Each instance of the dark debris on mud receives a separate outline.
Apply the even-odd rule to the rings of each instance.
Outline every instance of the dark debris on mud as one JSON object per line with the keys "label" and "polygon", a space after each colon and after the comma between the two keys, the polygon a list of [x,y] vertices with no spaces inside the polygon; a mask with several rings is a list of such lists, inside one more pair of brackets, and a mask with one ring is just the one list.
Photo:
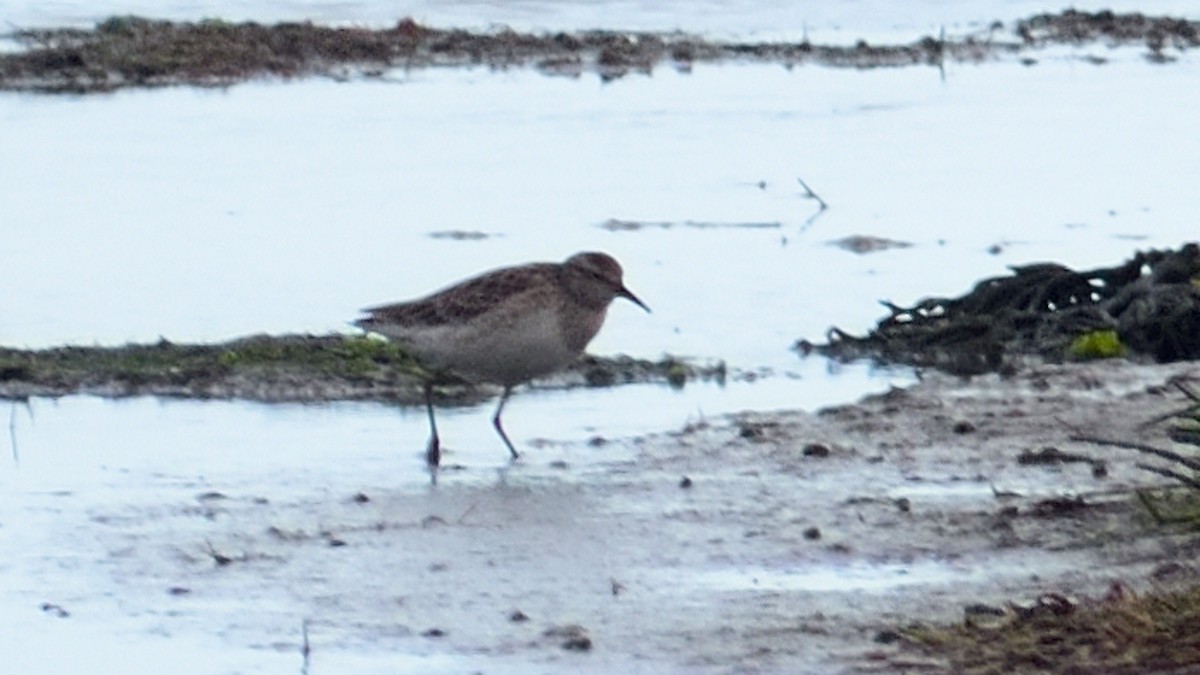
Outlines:
{"label": "dark debris on mud", "polygon": [[[423,402],[423,378],[430,375],[411,357],[393,343],[371,337],[335,334],[322,336],[305,335],[253,336],[218,344],[177,344],[164,339],[156,343],[105,347],[66,346],[37,350],[0,348],[0,398],[23,399],[33,396],[57,396],[87,394],[115,397],[150,395],[187,398],[311,402],[342,400],[375,400],[414,404]],[[565,371],[536,383],[542,387],[610,386],[639,382],[661,382],[677,387],[696,379],[725,379],[725,364],[697,365],[674,356],[652,361],[623,356],[610,358],[586,356]],[[484,399],[491,391],[460,381],[441,381],[436,393],[443,402],[468,404]]]}
{"label": "dark debris on mud", "polygon": [[935,368],[962,375],[1011,371],[1030,357],[1050,362],[1125,355],[1165,362],[1200,359],[1200,245],[1191,242],[1176,249],[1139,252],[1122,265],[1079,272],[1053,262],[1014,267],[1012,275],[980,281],[971,292],[957,298],[925,298],[910,308],[885,303],[891,313],[865,336],[854,336],[834,327],[828,332],[826,345],[797,344],[803,350],[812,349],[841,360],[865,359]]}
{"label": "dark debris on mud", "polygon": [[1053,44],[1101,41],[1111,44],[1146,44],[1150,61],[1172,61],[1167,49],[1183,50],[1200,45],[1198,23],[1178,18],[1068,10],[1061,13],[1039,15],[1020,21],[1009,31],[998,21],[981,33],[954,38],[927,36],[909,44],[874,45],[862,40],[853,45],[825,45],[808,42],[721,42],[686,34],[595,30],[541,34],[520,33],[506,28],[488,32],[431,28],[406,18],[385,29],[321,26],[310,23],[233,23],[218,19],[179,23],[132,16],[112,16],[90,29],[19,29],[8,36],[24,49],[0,54],[0,90],[85,93],[123,88],[180,85],[223,86],[256,77],[347,76],[379,76],[394,68],[483,66],[493,68],[534,67],[547,74],[576,76],[591,71],[608,80],[634,72],[648,73],[663,62],[685,71],[694,63],[733,61],[862,68],[926,65],[941,67],[946,61],[975,62],[1025,52]]}

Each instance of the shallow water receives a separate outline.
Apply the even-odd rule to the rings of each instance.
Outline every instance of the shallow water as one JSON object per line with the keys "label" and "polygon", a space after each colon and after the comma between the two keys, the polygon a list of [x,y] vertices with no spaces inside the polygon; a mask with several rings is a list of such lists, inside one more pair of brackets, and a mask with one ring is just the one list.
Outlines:
{"label": "shallow water", "polygon": [[[907,304],[926,294],[960,294],[981,276],[1004,273],[1006,265],[1051,259],[1078,266],[1113,264],[1140,247],[1176,245],[1192,234],[1197,209],[1187,197],[1189,176],[1200,174],[1200,138],[1190,132],[1195,63],[1158,67],[1143,63],[1134,49],[1107,66],[1085,65],[1065,55],[1030,68],[1011,63],[952,67],[943,82],[934,69],[847,71],[763,66],[700,67],[689,76],[666,69],[604,85],[593,78],[553,79],[532,72],[422,71],[369,82],[240,85],[224,91],[177,89],[86,97],[0,96],[0,151],[24,161],[6,171],[6,263],[0,270],[0,313],[23,320],[4,325],[3,343],[31,346],[64,343],[219,339],[257,332],[345,330],[360,306],[420,295],[483,269],[534,259],[559,260],[580,249],[607,249],[625,264],[628,284],[655,310],[651,315],[618,301],[592,350],[658,357],[662,352],[725,360],[734,368],[794,369],[790,343],[798,337],[820,338],[830,324],[861,331],[880,315],[879,298]],[[856,233],[909,241],[915,246],[862,257],[827,243]],[[799,176],[832,206],[812,222],[816,204],[800,195]],[[674,224],[626,232],[602,228],[610,219]],[[489,234],[473,241],[430,237],[449,230]],[[728,227],[689,228],[689,221]]]}

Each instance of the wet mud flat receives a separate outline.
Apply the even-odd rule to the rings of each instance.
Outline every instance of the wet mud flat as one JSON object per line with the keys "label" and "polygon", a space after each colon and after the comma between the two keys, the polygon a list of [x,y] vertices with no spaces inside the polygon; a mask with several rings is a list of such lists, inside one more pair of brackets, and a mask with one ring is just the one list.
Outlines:
{"label": "wet mud flat", "polygon": [[[512,466],[466,466],[444,473],[436,486],[398,488],[389,475],[364,475],[357,487],[263,482],[197,484],[193,496],[147,506],[114,501],[92,509],[85,522],[127,612],[154,612],[164,633],[215,632],[234,645],[262,645],[318,666],[373,653],[384,663],[413,658],[418,670],[504,672],[569,669],[573,672],[973,672],[999,672],[943,647],[946,629],[976,631],[982,644],[1059,612],[1081,616],[1116,590],[1128,597],[1195,586],[1200,542],[1193,524],[1158,522],[1136,494],[1147,487],[1167,511],[1188,503],[1169,482],[1136,466],[1148,459],[1139,453],[1071,440],[1080,432],[1170,446],[1164,428],[1140,424],[1185,403],[1172,383],[1200,379],[1197,364],[1136,365],[1120,359],[1038,367],[1012,376],[986,375],[968,379],[933,372],[915,386],[815,412],[755,412],[691,424],[675,431],[569,449],[566,461],[546,462],[534,448]],[[1005,662],[1019,669],[1084,668],[1075,672],[1119,672],[1130,651],[1073,646],[1044,629]],[[1187,664],[1193,653],[1169,648],[1160,666]],[[46,598],[71,613],[71,603]]]}
{"label": "wet mud flat", "polygon": [[939,67],[947,61],[972,62],[1008,57],[1036,64],[1038,50],[1057,44],[1145,45],[1147,59],[1159,63],[1171,62],[1177,53],[1200,46],[1200,25],[1182,18],[1067,10],[1060,13],[1036,15],[1008,25],[998,21],[976,34],[926,36],[906,44],[823,45],[810,42],[723,42],[680,33],[589,31],[531,34],[505,29],[488,32],[433,28],[405,18],[388,29],[326,27],[305,23],[267,25],[209,20],[192,23],[177,23],[133,16],[113,16],[90,29],[20,28],[8,36],[23,48],[0,54],[0,90],[85,93],[135,87],[178,85],[224,86],[256,77],[351,76],[382,76],[390,69],[482,66],[497,69],[532,66],[547,74],[576,76],[588,72],[609,80],[667,64],[685,71],[694,64],[736,61],[857,68],[896,67],[918,65]]}

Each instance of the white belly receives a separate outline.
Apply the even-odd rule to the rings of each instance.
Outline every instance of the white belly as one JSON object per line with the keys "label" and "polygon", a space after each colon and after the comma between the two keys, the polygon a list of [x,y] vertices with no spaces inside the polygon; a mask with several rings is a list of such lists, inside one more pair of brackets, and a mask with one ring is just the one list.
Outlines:
{"label": "white belly", "polygon": [[564,332],[559,308],[544,307],[531,313],[525,312],[519,314],[501,309],[478,317],[465,324],[447,324],[396,335],[419,359],[431,367],[451,371],[470,380],[508,385],[513,385],[559,370],[574,361],[603,322],[604,312],[572,317],[581,330],[571,337]]}

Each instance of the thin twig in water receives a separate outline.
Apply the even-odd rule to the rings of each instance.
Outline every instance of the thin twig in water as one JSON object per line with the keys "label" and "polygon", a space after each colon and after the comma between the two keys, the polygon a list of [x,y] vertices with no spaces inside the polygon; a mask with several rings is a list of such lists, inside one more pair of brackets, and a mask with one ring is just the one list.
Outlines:
{"label": "thin twig in water", "polygon": [[819,205],[819,209],[814,213],[808,217],[800,227],[800,232],[806,231],[815,221],[819,217],[826,211],[828,207],[827,203],[808,186],[799,176],[797,180],[805,191],[804,197],[816,200]]}
{"label": "thin twig in water", "polygon": [[815,199],[818,203],[822,212],[828,208],[827,203],[808,186],[803,179],[798,177],[797,180],[806,192],[805,197]]}
{"label": "thin twig in water", "polygon": [[222,567],[233,562],[233,558],[225,555],[217,551],[210,541],[206,540],[204,541],[208,548],[208,553],[212,558],[214,562],[218,567]]}
{"label": "thin twig in water", "polygon": [[1091,443],[1126,448],[1167,459],[1181,464],[1193,470],[1200,471],[1200,460],[1193,459],[1174,452],[1139,443],[1102,438],[1084,435],[1071,435],[1070,440],[1077,442]]}
{"label": "thin twig in water", "polygon": [[456,522],[458,524],[462,524],[469,514],[470,514],[475,510],[477,506],[477,502],[471,504],[459,517]]}

